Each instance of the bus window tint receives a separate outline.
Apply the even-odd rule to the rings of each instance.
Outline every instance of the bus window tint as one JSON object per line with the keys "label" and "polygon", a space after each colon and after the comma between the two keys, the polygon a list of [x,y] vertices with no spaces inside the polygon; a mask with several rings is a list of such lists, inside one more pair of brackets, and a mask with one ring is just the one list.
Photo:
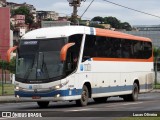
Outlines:
{"label": "bus window tint", "polygon": [[134,41],[133,42],[133,56],[138,59],[147,59],[151,57],[152,55],[152,44],[149,42]]}
{"label": "bus window tint", "polygon": [[84,61],[88,59],[93,57],[108,58],[121,58],[138,59],[147,59],[151,57],[152,55],[152,46],[151,42],[141,41],[136,40],[132,40],[116,38],[109,38],[101,36],[87,35],[86,36],[86,40],[84,46],[83,58],[82,61]]}
{"label": "bus window tint", "polygon": [[84,61],[90,58],[98,56],[95,54],[97,54],[96,45],[95,40],[96,42],[96,36],[90,35],[86,35],[86,38],[84,48],[83,56],[82,61]]}
{"label": "bus window tint", "polygon": [[82,40],[83,34],[77,34],[69,36],[68,41],[70,43],[75,43],[75,45],[69,48],[67,52],[66,67],[66,73],[67,75],[73,72],[77,67],[77,65],[79,57],[80,49]]}

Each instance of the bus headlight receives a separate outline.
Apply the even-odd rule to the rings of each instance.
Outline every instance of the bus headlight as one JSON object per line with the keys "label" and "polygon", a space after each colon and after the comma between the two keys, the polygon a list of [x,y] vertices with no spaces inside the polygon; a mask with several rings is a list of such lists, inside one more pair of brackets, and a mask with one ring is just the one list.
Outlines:
{"label": "bus headlight", "polygon": [[52,87],[52,89],[59,89],[66,85],[69,81],[67,79],[67,81],[63,83]]}
{"label": "bus headlight", "polygon": [[57,98],[60,97],[60,94],[57,94],[56,96]]}
{"label": "bus headlight", "polygon": [[15,96],[18,98],[20,98],[20,96],[18,95]]}
{"label": "bus headlight", "polygon": [[17,86],[16,85],[15,90],[19,90],[19,86]]}
{"label": "bus headlight", "polygon": [[22,90],[22,88],[18,86],[15,86],[15,90],[17,91]]}
{"label": "bus headlight", "polygon": [[56,88],[54,89],[57,89],[62,88],[60,87],[62,86],[58,85],[54,87]]}

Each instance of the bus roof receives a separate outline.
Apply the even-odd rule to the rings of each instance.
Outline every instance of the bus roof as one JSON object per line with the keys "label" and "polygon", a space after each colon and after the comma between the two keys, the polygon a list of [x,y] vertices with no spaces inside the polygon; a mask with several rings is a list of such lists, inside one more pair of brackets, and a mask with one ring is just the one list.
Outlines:
{"label": "bus roof", "polygon": [[54,27],[42,28],[31,31],[25,34],[22,38],[23,39],[41,39],[52,38],[61,37],[65,37],[75,34],[88,34],[92,35],[103,36],[117,38],[128,39],[144,41],[152,41],[149,38],[141,37],[128,34],[120,32],[109,30],[97,28],[82,26],[62,26],[58,27]]}

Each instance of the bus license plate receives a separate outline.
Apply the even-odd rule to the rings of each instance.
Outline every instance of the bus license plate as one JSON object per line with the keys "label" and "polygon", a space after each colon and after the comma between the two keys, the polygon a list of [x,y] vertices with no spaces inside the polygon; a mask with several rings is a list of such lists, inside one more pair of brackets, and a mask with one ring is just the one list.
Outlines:
{"label": "bus license plate", "polygon": [[32,99],[41,99],[41,97],[39,96],[32,96]]}
{"label": "bus license plate", "polygon": [[33,89],[41,89],[42,87],[42,85],[33,85]]}

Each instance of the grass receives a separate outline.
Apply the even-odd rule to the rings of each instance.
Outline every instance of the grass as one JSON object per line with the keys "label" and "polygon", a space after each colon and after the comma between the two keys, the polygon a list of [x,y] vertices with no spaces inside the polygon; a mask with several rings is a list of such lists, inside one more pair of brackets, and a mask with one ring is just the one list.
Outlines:
{"label": "grass", "polygon": [[[3,85],[4,91],[3,95],[13,95],[14,93],[14,85],[12,84],[3,84],[4,86]],[[2,84],[0,84],[0,97],[2,94]]]}
{"label": "grass", "polygon": [[156,84],[155,86],[154,84],[154,89],[160,89],[160,84]]}
{"label": "grass", "polygon": [[127,117],[129,118],[125,117],[127,118],[123,118],[113,119],[116,120],[160,120],[160,117]]}
{"label": "grass", "polygon": [[[157,114],[157,116],[156,117],[148,116],[148,117],[144,116],[144,117],[135,117],[133,116],[133,117],[118,118],[113,120],[160,120],[160,112],[155,112],[155,114]],[[150,114],[151,112],[149,112]],[[154,113],[154,112],[153,113]]]}

